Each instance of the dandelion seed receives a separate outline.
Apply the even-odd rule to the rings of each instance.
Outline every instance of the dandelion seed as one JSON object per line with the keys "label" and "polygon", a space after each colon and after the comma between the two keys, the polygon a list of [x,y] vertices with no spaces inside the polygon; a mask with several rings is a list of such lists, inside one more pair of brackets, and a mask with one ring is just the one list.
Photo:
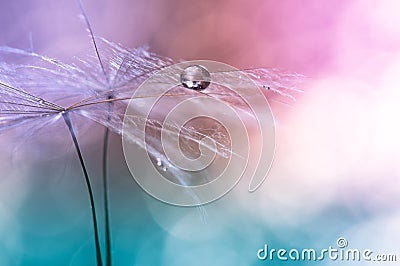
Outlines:
{"label": "dandelion seed", "polygon": [[[83,66],[65,64],[43,56],[5,47],[0,48],[0,52],[10,55],[15,55],[26,58],[27,61],[35,61],[26,65],[15,65],[2,62],[0,66],[1,75],[0,110],[0,131],[13,129],[18,131],[18,127],[27,123],[34,125],[42,124],[44,119],[50,118],[52,125],[63,117],[66,122],[71,120],[66,114],[77,114],[104,125],[107,129],[121,135],[122,123],[125,109],[132,93],[141,81],[161,68],[170,64],[171,60],[163,59],[150,53],[144,48],[129,51],[107,41],[102,42],[111,54],[110,58],[114,58],[113,64],[106,64],[109,73],[114,73],[110,79],[111,84],[119,85],[105,86],[103,74],[94,71],[95,67],[93,61],[79,61]],[[130,134],[131,141],[147,150],[152,158],[161,158],[163,154],[156,139],[148,138],[148,142],[146,147],[137,141],[135,129],[131,129]],[[157,161],[157,166],[162,166],[161,170],[173,176],[178,183],[185,185],[190,183],[191,175],[169,164],[165,165]],[[221,99],[234,106],[240,107],[241,103],[234,95],[220,89],[207,93],[212,97]],[[196,143],[200,143],[200,136],[205,137],[195,128],[187,127],[181,129],[183,139]],[[229,155],[229,145],[228,136],[220,135],[216,140],[217,147],[215,151],[223,157]],[[132,118],[136,124],[145,124],[155,132],[160,132],[162,127],[160,121],[136,117]],[[185,99],[192,94],[187,90],[178,88],[170,97]],[[233,73],[210,73],[228,79],[237,78]],[[215,126],[208,137],[214,138],[219,131]],[[286,96],[286,92],[277,88],[276,93]],[[75,131],[73,126],[67,122],[70,133]],[[76,137],[73,137],[76,148],[79,148]],[[251,74],[262,70],[253,70],[245,72]],[[110,102],[114,105],[112,109],[107,107]],[[270,86],[277,84],[280,80],[275,80]],[[161,77],[161,82],[168,79],[168,77]],[[126,62],[137,62],[131,65]],[[293,88],[284,87],[289,91]],[[84,165],[83,157],[80,164]],[[148,97],[153,97],[150,91]],[[170,124],[171,129],[176,125]],[[214,150],[213,146],[207,148]],[[205,88],[209,85],[198,87]],[[26,88],[26,91],[18,88]],[[156,61],[161,65],[156,65]],[[36,67],[40,65],[46,67]],[[108,95],[113,95],[112,99]],[[106,160],[102,160],[104,165]]]}
{"label": "dandelion seed", "polygon": [[[97,263],[102,266],[102,261],[94,201],[94,194],[92,190],[89,177],[75,131],[83,125],[74,123],[71,115],[77,115],[98,123],[106,128],[103,144],[103,167],[106,215],[109,215],[108,203],[107,154],[109,131],[121,135],[125,111],[133,93],[144,80],[153,75],[157,75],[157,71],[175,63],[175,61],[150,52],[146,46],[130,50],[94,35],[86,15],[82,10],[96,53],[85,58],[80,58],[73,64],[67,64],[51,58],[28,51],[7,47],[0,47],[0,58],[4,57],[0,62],[0,133],[7,130],[19,131],[21,126],[29,123],[33,128],[40,127],[47,123],[49,128],[60,120],[66,125],[75,147],[87,186],[94,224]],[[245,105],[235,94],[217,86],[213,86],[213,90],[208,91],[213,80],[231,80],[240,85],[243,75],[247,75],[261,87],[283,97],[294,99],[290,93],[298,91],[297,86],[303,77],[295,73],[288,73],[275,69],[267,69],[259,68],[243,70],[239,73],[230,71],[210,72],[202,66],[196,65],[183,69],[180,77],[182,85],[164,96],[177,102],[200,94],[219,99],[236,108],[241,108]],[[132,126],[128,136],[129,140],[147,151],[159,169],[165,172],[179,184],[189,185],[195,174],[184,171],[171,164],[163,152],[159,137],[162,129],[174,135],[178,126],[172,122],[165,125],[160,117],[150,118],[138,116],[130,117]],[[190,143],[200,145],[222,157],[228,157],[231,153],[229,138],[214,123],[203,130],[193,126],[187,125],[178,130],[184,146],[182,151],[190,153],[195,152]],[[145,145],[141,142],[135,126],[146,125],[148,132]],[[111,266],[110,241],[110,231],[106,236],[107,249],[106,264]],[[169,82],[171,77],[167,75],[159,76],[158,82]],[[204,144],[203,138],[214,140],[215,146]],[[144,97],[159,97],[150,91]],[[16,58],[24,63],[17,64],[12,60],[6,58]],[[140,109],[139,98],[137,108]],[[106,225],[106,231],[111,229]]]}

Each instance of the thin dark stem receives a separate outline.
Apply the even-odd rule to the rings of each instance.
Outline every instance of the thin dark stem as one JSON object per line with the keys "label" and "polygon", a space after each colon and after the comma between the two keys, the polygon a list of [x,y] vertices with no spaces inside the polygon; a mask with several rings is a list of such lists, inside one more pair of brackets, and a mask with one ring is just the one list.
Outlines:
{"label": "thin dark stem", "polygon": [[91,208],[94,231],[95,244],[96,254],[97,266],[103,266],[102,261],[100,245],[97,222],[95,206],[93,193],[91,183],[89,177],[83,158],[73,126],[68,112],[64,112],[63,117],[68,128],[75,146],[84,175],[88,191]]}
{"label": "thin dark stem", "polygon": [[108,159],[107,161],[108,156],[109,130],[107,127],[105,130],[103,146],[103,186],[104,199],[105,217],[105,243],[106,257],[105,261],[107,266],[112,266],[111,249],[111,235],[110,228],[109,205],[109,196],[108,173],[108,163],[107,165]]}
{"label": "thin dark stem", "polygon": [[[111,242],[110,229],[109,206],[109,193],[107,171],[107,159],[108,149],[109,131],[107,127],[104,135],[103,152],[103,188],[104,198],[105,220],[105,239],[106,261],[106,265],[111,266]],[[98,61],[104,75],[107,84],[109,85],[109,79],[107,74],[99,52],[94,34],[90,23],[87,15],[85,11],[81,0],[77,0],[80,11],[84,19],[92,41]],[[110,103],[109,108],[112,109],[112,103]],[[110,95],[107,99],[111,99]],[[108,116],[108,120],[110,120],[110,116]]]}

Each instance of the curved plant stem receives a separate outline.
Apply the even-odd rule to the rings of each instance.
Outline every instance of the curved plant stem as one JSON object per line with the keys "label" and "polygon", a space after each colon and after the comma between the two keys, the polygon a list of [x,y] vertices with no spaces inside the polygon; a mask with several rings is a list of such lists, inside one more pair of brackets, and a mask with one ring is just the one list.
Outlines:
{"label": "curved plant stem", "polygon": [[88,191],[91,208],[93,225],[94,231],[95,245],[97,265],[102,266],[102,261],[100,245],[98,229],[94,199],[91,183],[89,177],[83,158],[76,136],[75,131],[72,125],[70,117],[68,112],[64,112],[62,115],[71,135],[73,141],[75,146],[84,175]]}
{"label": "curved plant stem", "polygon": [[[103,146],[103,156],[102,160],[103,168],[103,184],[105,220],[105,243],[106,261],[106,266],[112,266],[111,245],[111,240],[109,206],[109,194],[108,173],[107,175],[108,166],[107,162],[108,156],[109,134],[109,130],[110,129],[106,128],[104,137]],[[85,22],[95,51],[98,62],[101,68],[103,74],[106,80],[106,84],[110,84],[109,76],[107,74],[106,69],[101,58],[94,34],[90,23],[87,15],[83,6],[82,0],[77,0],[78,6]],[[113,106],[112,102],[108,103],[108,108],[112,111]],[[112,94],[107,97],[107,101],[112,101],[113,99]],[[97,240],[96,245],[98,245],[98,234],[97,229],[95,231],[96,235],[95,237]],[[98,250],[98,258],[100,255],[100,262],[101,258],[100,248]],[[111,118],[109,114],[106,120],[110,121]],[[109,90],[111,89],[109,85]]]}
{"label": "curved plant stem", "polygon": [[107,172],[108,168],[107,160],[108,154],[109,132],[108,128],[105,129],[105,130],[103,146],[103,186],[104,200],[105,218],[105,246],[106,254],[105,261],[107,266],[112,266],[111,251],[111,235],[110,228],[109,205],[109,193],[108,176]]}

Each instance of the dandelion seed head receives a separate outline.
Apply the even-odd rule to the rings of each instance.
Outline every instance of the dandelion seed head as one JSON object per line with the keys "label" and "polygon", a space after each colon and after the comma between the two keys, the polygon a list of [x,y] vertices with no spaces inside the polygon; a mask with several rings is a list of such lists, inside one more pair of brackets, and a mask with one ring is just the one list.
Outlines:
{"label": "dandelion seed head", "polygon": [[[71,63],[66,63],[28,51],[7,47],[0,47],[0,131],[11,129],[18,131],[24,123],[36,128],[48,126],[59,121],[62,113],[67,111],[100,124],[117,134],[122,134],[122,127],[124,119],[130,120],[131,127],[127,138],[134,144],[147,151],[150,157],[154,159],[155,166],[160,167],[161,172],[165,168],[169,178],[180,184],[194,184],[207,180],[207,172],[200,175],[186,172],[170,164],[164,153],[160,139],[161,131],[174,135],[179,134],[182,152],[195,159],[199,154],[199,146],[214,152],[220,158],[227,158],[232,155],[230,137],[218,123],[198,120],[185,124],[182,128],[172,121],[164,122],[165,116],[173,106],[185,100],[200,94],[217,99],[239,110],[252,115],[246,103],[236,93],[217,84],[229,81],[243,87],[244,76],[249,77],[263,89],[271,88],[272,93],[291,100],[291,92],[295,92],[303,76],[293,73],[288,73],[274,69],[251,69],[238,72],[211,72],[201,65],[190,66],[179,70],[181,75],[177,77],[172,74],[158,74],[160,70],[173,65],[176,61],[153,53],[146,47],[128,49],[100,37],[94,37],[103,63],[104,73],[99,65],[97,57],[93,54],[77,58]],[[150,117],[140,116],[140,109],[144,107],[140,98],[133,100],[138,111],[138,116],[126,117],[125,112],[129,102],[140,84],[151,76],[156,76],[155,81],[160,84],[169,83],[179,84],[159,100]],[[141,142],[137,128],[142,126],[146,127],[146,143]],[[150,90],[140,97],[159,97],[154,91]],[[45,116],[52,122],[48,125],[43,123]],[[77,130],[87,125],[83,123],[75,126]],[[21,129],[22,136],[26,133]]]}

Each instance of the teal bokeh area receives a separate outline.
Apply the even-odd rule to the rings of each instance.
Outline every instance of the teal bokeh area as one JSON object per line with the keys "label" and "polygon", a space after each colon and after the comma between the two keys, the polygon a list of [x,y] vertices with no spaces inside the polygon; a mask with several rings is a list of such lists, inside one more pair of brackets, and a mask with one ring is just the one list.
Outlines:
{"label": "teal bokeh area", "polygon": [[[246,191],[247,183],[243,181],[230,194],[215,202],[204,206],[187,208],[171,206],[153,198],[140,189],[131,176],[124,161],[119,137],[115,135],[111,136],[110,162],[110,187],[112,247],[112,255],[113,265],[278,265],[286,264],[303,265],[330,265],[333,261],[295,261],[283,262],[276,259],[271,261],[257,259],[257,251],[266,244],[271,248],[299,249],[312,248],[318,250],[332,246],[336,247],[336,238],[345,237],[354,248],[373,248],[374,244],[362,243],[358,241],[361,228],[383,214],[367,208],[363,202],[340,200],[327,205],[311,217],[301,217],[307,208],[307,202],[302,202],[291,218],[283,218],[286,212],[283,206],[274,206],[272,197],[268,196],[273,188],[268,186],[277,177],[273,175],[259,191],[250,194]],[[87,192],[74,150],[70,149],[63,157],[33,163],[24,171],[27,176],[19,175],[3,178],[2,191],[6,183],[16,196],[6,198],[2,192],[1,241],[2,250],[0,253],[1,265],[95,265],[95,253],[93,235]],[[89,142],[82,146],[94,185],[97,208],[101,231],[101,242],[104,246],[104,231],[101,184],[99,165],[99,146]],[[348,265],[356,265],[361,262],[344,262]],[[260,206],[260,198],[266,203],[265,207]]]}

